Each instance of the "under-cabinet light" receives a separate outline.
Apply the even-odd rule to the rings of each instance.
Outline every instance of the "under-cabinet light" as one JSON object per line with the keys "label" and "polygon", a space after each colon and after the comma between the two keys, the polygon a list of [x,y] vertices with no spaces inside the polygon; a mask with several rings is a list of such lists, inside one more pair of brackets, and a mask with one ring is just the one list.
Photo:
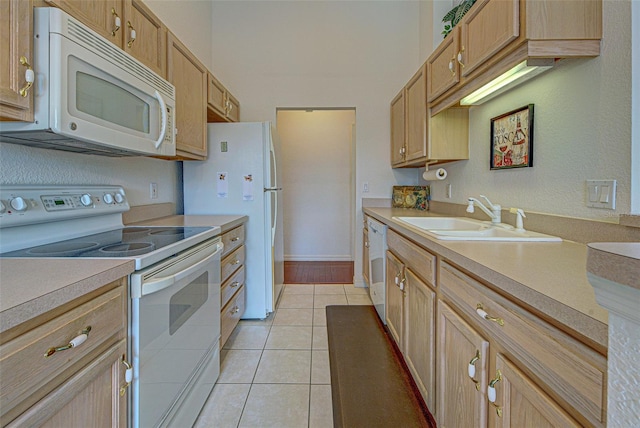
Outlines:
{"label": "under-cabinet light", "polygon": [[460,102],[461,105],[476,105],[481,104],[509,89],[510,89],[539,74],[552,68],[554,63],[553,59],[530,60],[522,61],[511,69],[465,97]]}

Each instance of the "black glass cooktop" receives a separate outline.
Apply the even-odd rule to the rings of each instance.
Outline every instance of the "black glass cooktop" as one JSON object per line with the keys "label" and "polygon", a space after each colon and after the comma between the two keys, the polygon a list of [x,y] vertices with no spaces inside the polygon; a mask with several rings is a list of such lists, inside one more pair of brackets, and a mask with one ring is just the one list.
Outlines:
{"label": "black glass cooktop", "polygon": [[0,257],[97,257],[101,258],[118,257],[131,257],[140,256],[167,247],[211,229],[210,227],[127,227],[123,228],[73,239],[48,244],[24,249],[0,254]]}

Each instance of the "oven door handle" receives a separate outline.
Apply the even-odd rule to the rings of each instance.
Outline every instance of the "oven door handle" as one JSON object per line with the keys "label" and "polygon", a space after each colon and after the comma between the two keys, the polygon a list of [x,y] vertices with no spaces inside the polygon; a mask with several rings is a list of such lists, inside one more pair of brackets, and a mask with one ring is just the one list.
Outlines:
{"label": "oven door handle", "polygon": [[202,267],[210,262],[212,258],[217,257],[222,251],[223,247],[220,243],[216,244],[216,249],[213,253],[202,260],[189,267],[189,268],[172,275],[161,277],[156,277],[144,282],[142,289],[142,296],[143,296],[155,293],[171,286],[192,274],[198,272]]}

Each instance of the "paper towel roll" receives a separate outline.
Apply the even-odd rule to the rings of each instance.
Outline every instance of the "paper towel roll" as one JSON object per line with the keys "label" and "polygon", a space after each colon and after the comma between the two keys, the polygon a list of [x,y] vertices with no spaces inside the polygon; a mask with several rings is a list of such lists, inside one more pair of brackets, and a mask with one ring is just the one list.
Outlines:
{"label": "paper towel roll", "polygon": [[439,180],[444,180],[447,176],[447,171],[443,168],[437,168],[439,169],[425,171],[423,174],[423,178],[428,181]]}

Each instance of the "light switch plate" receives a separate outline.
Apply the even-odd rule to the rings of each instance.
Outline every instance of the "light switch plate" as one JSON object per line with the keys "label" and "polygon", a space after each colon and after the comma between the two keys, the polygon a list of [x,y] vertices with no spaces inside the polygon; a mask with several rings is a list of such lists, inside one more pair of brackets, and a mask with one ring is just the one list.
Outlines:
{"label": "light switch plate", "polygon": [[615,210],[616,180],[586,180],[587,184],[586,205],[590,207]]}

